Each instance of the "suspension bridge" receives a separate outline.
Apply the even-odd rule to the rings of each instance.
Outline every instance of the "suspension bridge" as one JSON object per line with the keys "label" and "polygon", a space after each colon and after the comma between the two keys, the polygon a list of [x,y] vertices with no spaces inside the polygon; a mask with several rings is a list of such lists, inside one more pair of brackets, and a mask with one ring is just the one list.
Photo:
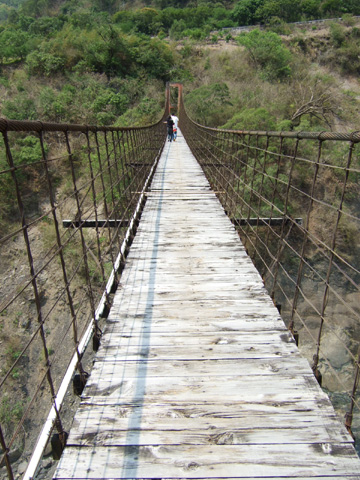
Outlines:
{"label": "suspension bridge", "polygon": [[[15,186],[19,219],[1,235],[4,248],[22,239],[30,269],[14,291],[6,292],[0,309],[11,319],[26,294],[33,299],[38,325],[29,328],[1,383],[2,400],[11,388],[19,397],[14,373],[28,361],[31,367],[19,382],[28,392],[19,418],[1,419],[2,465],[9,479],[16,478],[18,461],[12,453],[19,443],[30,458],[23,479],[35,478],[50,435],[55,456],[59,457],[53,479],[240,478],[360,479],[360,461],[355,451],[353,434],[357,427],[359,364],[357,328],[359,312],[350,300],[358,291],[358,267],[340,247],[344,221],[357,225],[353,196],[359,173],[357,146],[360,134],[224,131],[199,126],[186,117],[179,84],[180,134],[176,142],[166,143],[163,122],[148,128],[119,129],[0,120],[8,166],[0,173]],[[19,162],[16,142],[20,145],[26,131],[39,141],[40,158],[33,164]],[[36,215],[28,213],[25,199],[30,185],[41,175],[46,182]],[[71,425],[62,413],[70,381],[82,399]],[[343,426],[321,384],[328,390],[335,378],[339,384],[330,395],[343,395],[346,414]],[[50,409],[35,437],[29,428],[33,410],[47,403]],[[324,207],[328,213],[327,234],[321,236],[312,223],[313,215]],[[57,174],[59,167],[72,178],[72,191],[59,193]],[[96,352],[89,377],[85,367],[84,350],[91,339]],[[38,252],[38,232],[53,231],[52,242]],[[312,364],[299,353],[297,328],[310,352]],[[46,287],[47,278],[63,280],[52,297]],[[344,349],[345,369],[331,355],[335,347]],[[337,188],[333,199],[323,194],[323,179]],[[330,311],[347,316],[346,328],[339,328]],[[333,160],[335,145],[343,161]],[[63,150],[52,147],[61,137]],[[166,113],[170,108],[170,92],[168,88]],[[315,267],[314,255],[323,255]],[[64,216],[71,211],[74,217],[67,221]],[[80,280],[87,286],[79,293]]]}

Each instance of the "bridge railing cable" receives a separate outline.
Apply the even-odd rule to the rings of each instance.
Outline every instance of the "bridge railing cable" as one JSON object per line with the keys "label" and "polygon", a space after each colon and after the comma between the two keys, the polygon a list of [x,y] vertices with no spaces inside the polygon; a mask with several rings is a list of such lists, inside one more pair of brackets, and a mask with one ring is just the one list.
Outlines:
{"label": "bridge railing cable", "polygon": [[[318,380],[329,393],[334,403],[345,416],[345,423],[349,431],[360,431],[360,405],[358,387],[359,380],[360,288],[359,196],[360,192],[360,131],[347,134],[328,132],[299,132],[235,131],[205,127],[190,120],[181,101],[180,114],[180,128],[247,249],[263,278],[265,285],[304,354],[308,359]],[[357,421],[353,422],[356,410]]]}
{"label": "bridge railing cable", "polygon": [[[80,394],[87,380],[85,348],[92,336],[93,349],[97,350],[101,336],[101,325],[108,312],[145,200],[145,192],[165,141],[165,126],[162,121],[149,127],[117,128],[16,121],[0,119],[0,248],[1,252],[0,319],[0,466],[6,467],[9,480],[24,472],[18,470],[18,464],[29,460],[35,444],[40,446],[24,478],[32,478],[53,428],[51,440],[54,459],[59,456],[66,442],[69,420],[63,416],[63,399],[68,397],[68,382],[73,379],[73,393]],[[70,409],[73,399],[65,408]]]}

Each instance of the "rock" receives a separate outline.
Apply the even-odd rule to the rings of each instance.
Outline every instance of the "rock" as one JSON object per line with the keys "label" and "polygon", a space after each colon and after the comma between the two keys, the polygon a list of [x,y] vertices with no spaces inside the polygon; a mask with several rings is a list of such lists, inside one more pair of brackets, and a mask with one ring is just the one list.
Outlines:
{"label": "rock", "polygon": [[49,469],[53,466],[54,462],[52,459],[49,459],[45,464],[44,462],[43,468],[45,469]]}
{"label": "rock", "polygon": [[22,321],[21,326],[24,330],[26,330],[30,329],[31,325],[31,320],[30,318],[26,318]]}
{"label": "rock", "polygon": [[24,461],[20,463],[17,467],[17,471],[19,474],[23,474],[26,470],[27,469],[28,463],[27,461]]}
{"label": "rock", "polygon": [[321,350],[323,355],[328,358],[333,368],[340,369],[344,366],[351,361],[351,357],[345,348],[345,344],[349,348],[349,339],[343,331],[337,328],[337,338],[333,333],[329,332],[323,335],[321,341]]}
{"label": "rock", "polygon": [[[15,463],[21,457],[22,453],[22,449],[20,448],[14,448],[10,451],[9,455],[9,459],[11,464]],[[5,465],[5,461],[3,461],[0,463],[0,467],[6,466]],[[0,455],[2,455],[2,451],[0,449]]]}

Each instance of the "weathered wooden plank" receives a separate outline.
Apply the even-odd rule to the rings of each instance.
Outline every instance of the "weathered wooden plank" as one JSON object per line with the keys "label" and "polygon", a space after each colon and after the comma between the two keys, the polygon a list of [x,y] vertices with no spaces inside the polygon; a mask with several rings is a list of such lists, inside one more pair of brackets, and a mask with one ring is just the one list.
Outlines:
{"label": "weathered wooden plank", "polygon": [[[184,321],[179,324],[179,319],[175,318],[165,319],[167,318],[160,319],[152,316],[151,311],[146,317],[144,322],[142,313],[139,318],[129,321],[127,316],[113,316],[108,321],[109,328],[107,329],[109,333],[114,332],[121,333],[126,335],[134,333],[141,334],[145,332],[170,333],[174,335],[180,334],[185,327],[189,334],[196,335],[200,335],[207,332],[227,333],[228,332],[252,332],[256,331],[257,324],[262,324],[262,331],[272,331],[278,329],[280,333],[285,331],[283,323],[279,322],[275,322],[270,319],[250,319],[242,321],[241,320],[217,321],[207,321],[204,319],[196,322],[196,319],[192,321]],[[123,317],[127,323],[120,321]]]}
{"label": "weathered wooden plank", "polygon": [[242,346],[247,345],[258,345],[267,344],[278,345],[284,343],[294,343],[294,339],[289,331],[283,333],[278,331],[259,332],[247,333],[229,332],[225,334],[220,332],[205,332],[200,336],[194,336],[191,332],[183,331],[175,336],[170,333],[144,332],[143,334],[135,333],[126,334],[118,333],[113,331],[111,335],[106,335],[101,342],[101,348],[116,347],[123,345],[138,345],[144,342],[149,345],[156,346],[195,346],[230,345],[235,346],[241,344]]}
{"label": "weathered wooden plank", "polygon": [[322,415],[306,414],[301,416],[294,414],[254,415],[236,415],[235,409],[222,416],[217,409],[217,416],[209,416],[208,409],[199,410],[167,406],[162,405],[157,407],[153,405],[147,406],[100,406],[94,405],[90,411],[87,406],[82,405],[75,417],[67,444],[73,446],[89,446],[93,445],[112,446],[119,446],[128,444],[145,445],[179,445],[183,444],[192,445],[223,445],[257,444],[308,443],[349,442],[349,436],[345,428],[339,430],[338,420],[335,415]]}
{"label": "weathered wooden plank", "polygon": [[143,446],[81,448],[71,447],[67,448],[54,477],[56,479],[75,478],[80,479],[155,478],[197,478],[232,477],[239,478],[250,476],[254,478],[267,476],[291,478],[302,476],[317,477],[330,476],[357,475],[359,463],[354,456],[354,448],[349,445],[324,443],[326,444],[313,444],[267,445],[267,449],[260,445],[215,445],[207,446],[199,445],[195,448],[191,446]]}
{"label": "weathered wooden plank", "polygon": [[[191,402],[198,402],[206,396],[216,402],[245,401],[249,398],[255,400],[276,398],[280,392],[283,396],[287,395],[299,398],[308,395],[321,398],[325,395],[321,390],[312,374],[307,375],[279,376],[276,382],[269,376],[265,376],[256,382],[248,376],[223,376],[220,382],[217,377],[208,376],[194,377],[149,377],[140,374],[137,378],[124,378],[116,375],[117,369],[114,365],[114,375],[110,378],[101,378],[96,384],[92,384],[90,377],[83,393],[83,397],[105,396],[116,403],[117,399],[123,401],[156,401],[160,398],[164,401]],[[141,366],[146,372],[146,363]]]}
{"label": "weathered wooden plank", "polygon": [[[163,360],[142,361],[138,360],[134,361],[114,359],[114,363],[104,361],[100,358],[95,361],[91,374],[91,382],[96,382],[97,376],[107,376],[109,371],[112,375],[115,367],[126,378],[140,376],[144,373],[148,376],[159,376],[159,372],[163,378],[169,377],[188,376],[198,376],[203,375],[217,377],[229,376],[235,372],[237,376],[247,375],[251,377],[269,375],[269,376],[284,375],[288,375],[297,370],[301,374],[309,374],[309,366],[307,361],[300,356],[300,354],[296,354],[285,358],[283,356],[274,358],[264,359],[233,359],[227,360],[221,359],[196,361],[190,360],[179,361],[177,360],[167,360],[165,369]],[[146,368],[143,368],[143,362],[147,362]]]}
{"label": "weathered wooden plank", "polygon": [[135,346],[129,345],[125,345],[104,347],[99,350],[98,357],[100,359],[115,361],[115,358],[119,360],[135,360],[139,358],[145,358],[149,360],[155,359],[172,360],[191,360],[214,359],[240,359],[251,358],[264,359],[291,355],[297,353],[297,348],[295,344],[285,343],[283,342],[278,345],[267,345],[263,344],[259,345],[243,345],[239,344],[235,349],[233,345],[222,344],[207,346],[193,346],[189,345],[169,346],[151,346],[144,336],[139,344]]}

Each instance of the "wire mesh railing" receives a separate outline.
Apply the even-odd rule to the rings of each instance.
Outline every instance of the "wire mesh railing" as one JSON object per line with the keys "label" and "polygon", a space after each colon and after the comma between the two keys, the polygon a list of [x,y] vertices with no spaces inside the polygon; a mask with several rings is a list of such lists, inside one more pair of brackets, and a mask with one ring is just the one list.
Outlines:
{"label": "wire mesh railing", "polygon": [[[0,249],[1,253],[0,318],[0,466],[6,469],[9,480],[19,476],[15,466],[20,458],[28,460],[37,442],[42,442],[43,449],[53,428],[52,444],[54,456],[59,455],[67,439],[61,408],[71,377],[75,394],[80,393],[86,381],[87,373],[83,363],[83,351],[92,337],[94,350],[98,348],[102,319],[107,315],[141,211],[145,198],[144,193],[165,142],[165,127],[162,122],[143,128],[115,128],[0,120]],[[39,453],[28,476],[32,477],[40,458]]]}
{"label": "wire mesh railing", "polygon": [[360,278],[359,204],[360,190],[360,131],[351,134],[290,132],[234,131],[204,127],[188,119],[183,104],[180,110],[180,127],[191,149],[199,162],[228,215],[237,229],[250,256],[263,277],[265,285],[304,354],[308,359],[319,382],[329,394],[336,408],[345,415],[345,424],[350,433],[360,434],[359,383],[360,296],[359,286]]}

